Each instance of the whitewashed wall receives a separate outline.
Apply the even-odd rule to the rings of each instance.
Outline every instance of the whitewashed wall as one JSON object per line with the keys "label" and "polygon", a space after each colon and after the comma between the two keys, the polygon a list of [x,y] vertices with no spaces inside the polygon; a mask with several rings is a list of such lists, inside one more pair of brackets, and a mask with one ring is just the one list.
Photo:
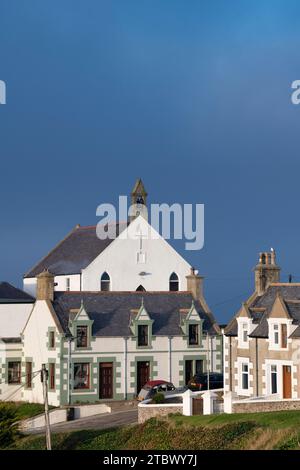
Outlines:
{"label": "whitewashed wall", "polygon": [[[81,291],[81,282],[80,278],[81,278],[80,274],[76,274],[74,275],[65,275],[55,276],[54,280],[55,286],[55,291],[66,291],[66,286],[67,278],[71,279],[70,280],[70,291]],[[23,290],[29,294],[35,297],[36,293],[37,278],[25,278],[23,281]]]}
{"label": "whitewashed wall", "polygon": [[[43,363],[47,364],[49,359],[56,359],[58,362],[58,355],[59,351],[51,350],[47,349],[48,337],[48,327],[56,327],[56,326],[47,304],[45,301],[37,301],[26,326],[24,333],[23,344],[24,342],[23,353],[23,362],[28,358],[32,358],[34,363],[33,372],[41,370],[42,365]],[[32,390],[28,390],[24,389],[22,400],[32,402],[43,403],[43,392],[39,373],[33,380],[34,386]],[[59,405],[59,399],[57,391],[49,391],[49,404],[55,406]],[[56,386],[60,385],[58,377],[56,380]],[[25,366],[23,372],[25,374]]]}
{"label": "whitewashed wall", "polygon": [[[141,215],[131,223],[128,228],[101,253],[87,268],[82,271],[82,290],[89,291],[96,291],[100,290],[100,280],[102,273],[106,271],[110,275],[111,281],[111,290],[116,291],[135,291],[139,285],[143,285],[147,291],[169,291],[169,278],[172,271],[176,272],[179,278],[179,290],[187,290],[187,283],[186,276],[190,274],[190,266],[165,240],[161,238]],[[145,257],[145,263],[141,263],[137,262],[138,253],[140,252],[140,230],[143,234],[142,251]],[[149,232],[152,237],[145,238]],[[140,272],[147,273],[141,277]]]}

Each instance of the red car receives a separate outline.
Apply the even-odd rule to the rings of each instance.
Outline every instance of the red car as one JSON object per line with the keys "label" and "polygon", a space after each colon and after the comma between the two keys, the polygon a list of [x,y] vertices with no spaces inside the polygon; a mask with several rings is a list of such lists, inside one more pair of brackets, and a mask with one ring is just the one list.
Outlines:
{"label": "red car", "polygon": [[138,395],[138,400],[141,401],[152,398],[157,392],[168,392],[173,391],[175,390],[175,386],[171,383],[164,380],[152,380],[154,381],[149,381],[143,386]]}

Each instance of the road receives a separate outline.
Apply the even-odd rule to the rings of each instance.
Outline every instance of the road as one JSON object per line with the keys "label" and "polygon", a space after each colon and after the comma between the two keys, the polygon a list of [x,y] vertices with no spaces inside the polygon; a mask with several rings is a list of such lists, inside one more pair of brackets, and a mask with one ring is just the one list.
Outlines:
{"label": "road", "polygon": [[[101,415],[78,419],[73,421],[65,422],[57,424],[51,426],[51,432],[69,432],[79,430],[85,430],[89,429],[98,430],[107,429],[137,423],[138,419],[138,414],[137,409],[130,409],[130,410],[101,414]],[[29,431],[26,431],[26,434],[43,434],[46,430],[43,428],[40,428]]]}

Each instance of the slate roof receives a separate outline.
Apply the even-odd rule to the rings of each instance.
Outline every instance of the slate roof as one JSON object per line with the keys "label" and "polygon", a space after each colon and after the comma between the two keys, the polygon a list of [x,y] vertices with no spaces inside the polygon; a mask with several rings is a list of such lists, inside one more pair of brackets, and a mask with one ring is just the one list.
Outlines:
{"label": "slate roof", "polygon": [[0,282],[0,303],[4,304],[9,303],[32,303],[36,300],[33,297],[21,290],[15,287],[9,283],[7,282]]}
{"label": "slate roof", "polygon": [[[267,320],[276,298],[277,293],[280,293],[289,314],[293,320],[292,323],[299,326],[290,337],[300,337],[300,284],[292,284],[270,285],[264,294],[256,297],[250,305],[248,305],[249,311],[254,324],[258,324],[249,336],[252,337],[268,338],[268,324]],[[225,333],[228,336],[237,336],[237,324],[236,317],[229,323]],[[263,310],[260,311],[254,310],[258,308]]]}
{"label": "slate roof", "polygon": [[[193,299],[192,294],[188,292],[83,292],[56,292],[53,304],[54,309],[61,325],[65,333],[69,333],[68,326],[69,316],[74,314],[70,310],[79,309],[82,301],[85,309],[89,316],[93,321],[93,336],[121,337],[126,336],[133,336],[130,327],[130,322],[132,315],[132,310],[139,310],[143,299],[145,308],[153,322],[153,335],[182,335],[182,331],[180,327],[180,310],[185,309],[189,310],[191,308]],[[203,331],[212,334],[218,334],[218,328],[211,313],[207,314],[197,300],[195,307],[203,321]]]}
{"label": "slate roof", "polygon": [[[35,277],[47,268],[53,275],[65,275],[78,274],[92,262],[114,239],[110,238],[102,240],[97,237],[96,230],[96,226],[88,226],[86,227],[76,226],[62,241],[31,269],[23,276],[25,278]],[[117,237],[128,225],[127,221],[123,223],[108,224],[108,230],[116,230]]]}

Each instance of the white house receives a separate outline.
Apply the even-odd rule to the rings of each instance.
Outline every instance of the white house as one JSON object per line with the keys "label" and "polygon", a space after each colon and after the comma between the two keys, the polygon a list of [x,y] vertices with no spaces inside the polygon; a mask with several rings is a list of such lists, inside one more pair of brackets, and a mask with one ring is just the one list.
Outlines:
{"label": "white house", "polygon": [[6,282],[1,282],[0,285],[0,399],[5,400],[9,399],[16,400],[21,398],[22,387],[20,387],[21,379],[21,367],[23,347],[21,340],[21,333],[32,309],[35,299],[19,289]]}
{"label": "white house", "polygon": [[[102,240],[97,237],[96,227],[77,227],[34,267],[24,276],[24,289],[36,297],[36,301],[24,325],[19,341],[19,358],[21,399],[31,402],[43,402],[43,395],[39,374],[42,364],[46,364],[49,374],[49,400],[52,405],[115,399],[128,399],[134,397],[148,380],[157,378],[172,381],[176,386],[185,385],[194,374],[208,369],[217,372],[222,372],[222,337],[218,326],[204,298],[202,285],[203,279],[150,225],[145,216],[146,193],[142,181],[138,180],[131,195],[136,212],[131,215],[128,222],[117,225],[118,237]],[[8,389],[12,386],[6,383]]]}
{"label": "white house", "polygon": [[55,275],[55,291],[97,291],[101,290],[122,291],[134,291],[139,288],[148,291],[167,291],[171,288],[175,290],[185,291],[187,287],[186,277],[190,272],[191,267],[150,225],[143,214],[141,200],[146,203],[147,194],[141,180],[138,180],[131,195],[133,205],[137,208],[136,212],[141,214],[131,218],[131,222],[118,223],[111,230],[116,229],[117,238],[98,239],[95,226],[82,227],[78,225],[52,250],[30,270],[24,275],[24,290],[35,297],[36,291],[36,276],[45,269]]}

